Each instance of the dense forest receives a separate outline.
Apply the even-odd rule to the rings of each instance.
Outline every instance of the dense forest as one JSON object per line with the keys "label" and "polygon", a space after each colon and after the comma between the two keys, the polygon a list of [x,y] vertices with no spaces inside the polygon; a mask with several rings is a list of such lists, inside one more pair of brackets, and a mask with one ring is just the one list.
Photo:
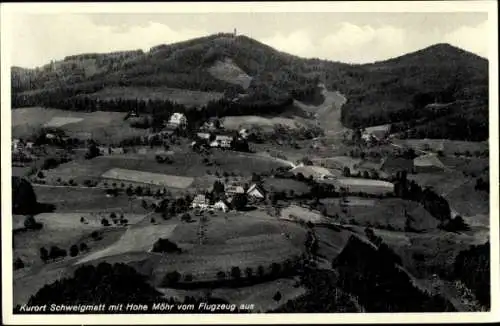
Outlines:
{"label": "dense forest", "polygon": [[469,288],[473,291],[477,299],[480,303],[490,309],[491,302],[490,279],[490,243],[489,241],[481,245],[472,246],[467,250],[462,251],[455,259],[454,266],[454,278],[460,280]]}
{"label": "dense forest", "polygon": [[336,269],[339,274],[337,283],[341,289],[355,295],[362,306],[369,312],[451,312],[455,310],[453,306],[443,298],[439,296],[434,296],[414,286],[410,277],[399,265],[399,257],[390,251],[384,250],[385,246],[381,244],[379,249],[352,235],[347,244],[339,255],[332,261],[332,267]]}

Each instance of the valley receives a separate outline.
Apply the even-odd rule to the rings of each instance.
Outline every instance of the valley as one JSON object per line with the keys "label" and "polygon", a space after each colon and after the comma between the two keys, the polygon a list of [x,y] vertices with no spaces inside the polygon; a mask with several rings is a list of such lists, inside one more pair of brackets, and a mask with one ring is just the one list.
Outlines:
{"label": "valley", "polygon": [[[254,306],[254,312],[388,312],[470,311],[489,308],[489,280],[483,274],[474,279],[463,266],[467,258],[477,268],[489,269],[489,193],[489,137],[462,138],[415,132],[419,128],[441,128],[443,116],[430,115],[422,108],[445,95],[451,81],[391,92],[391,87],[402,79],[427,80],[426,71],[436,68],[430,64],[417,71],[412,68],[427,60],[425,51],[466,61],[481,68],[484,60],[442,44],[386,62],[360,66],[323,62],[323,70],[311,77],[314,61],[284,54],[245,36],[216,35],[108,58],[126,76],[121,79],[107,70],[101,55],[69,58],[31,73],[20,68],[13,69],[12,137],[14,306],[38,303],[63,290],[67,301],[83,302],[96,298],[112,300],[105,285],[88,285],[102,277],[130,277],[134,282],[116,281],[124,298],[136,288],[144,289],[137,298],[149,302],[187,302],[207,299]],[[87,73],[61,87],[55,85],[55,72],[70,61]],[[476,107],[458,105],[449,114],[453,117]],[[452,97],[464,97],[465,84],[461,79]],[[485,124],[479,113],[471,128]],[[66,77],[75,77],[76,69],[65,68]],[[478,94],[482,93],[483,79],[476,77]],[[86,272],[96,276],[85,283]],[[440,95],[429,100],[423,94]],[[408,110],[412,104],[422,110]],[[356,78],[361,85],[351,86]]]}

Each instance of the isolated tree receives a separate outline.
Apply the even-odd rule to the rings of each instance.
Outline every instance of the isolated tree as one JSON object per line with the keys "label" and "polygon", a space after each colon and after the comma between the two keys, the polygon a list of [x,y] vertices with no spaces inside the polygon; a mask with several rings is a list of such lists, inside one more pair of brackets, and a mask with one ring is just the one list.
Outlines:
{"label": "isolated tree", "polygon": [[27,215],[25,218],[24,223],[24,227],[29,230],[37,230],[42,228],[42,224],[37,222],[36,221],[33,215]]}
{"label": "isolated tree", "polygon": [[40,171],[37,173],[37,177],[41,179],[45,178],[45,176],[43,172],[44,171]]}
{"label": "isolated tree", "polygon": [[273,301],[274,299],[277,303],[278,302],[281,300],[282,296],[280,292],[278,290],[273,297]]}
{"label": "isolated tree", "polygon": [[108,226],[110,225],[109,221],[105,218],[102,218],[101,223],[103,226]]}
{"label": "isolated tree", "polygon": [[96,241],[101,239],[101,236],[99,232],[95,231],[94,230],[91,234],[92,239]]}
{"label": "isolated tree", "polygon": [[72,257],[76,257],[79,253],[79,249],[77,245],[72,245],[70,248],[70,256]]}
{"label": "isolated tree", "polygon": [[80,223],[84,223],[85,222],[85,218],[82,216],[80,219]]}
{"label": "isolated tree", "polygon": [[163,285],[168,287],[176,284],[180,281],[181,277],[181,275],[180,273],[176,271],[173,271],[166,274],[163,281]]}
{"label": "isolated tree", "polygon": [[80,252],[84,252],[89,250],[89,249],[86,243],[83,242],[81,243],[79,248]]}
{"label": "isolated tree", "polygon": [[217,272],[217,276],[216,274],[218,280],[221,281],[225,280],[226,276],[224,272],[222,271]]}
{"label": "isolated tree", "polygon": [[237,280],[241,278],[241,271],[239,267],[237,266],[235,266],[231,268],[231,276],[232,278]]}
{"label": "isolated tree", "polygon": [[184,281],[187,282],[192,282],[194,278],[192,274],[189,273],[184,276]]}
{"label": "isolated tree", "polygon": [[247,267],[245,270],[245,274],[248,279],[249,277],[249,279],[253,277],[253,271],[251,267]]}
{"label": "isolated tree", "polygon": [[49,257],[49,252],[45,247],[41,247],[43,248],[40,248],[40,256],[41,260],[45,263],[48,261]]}
{"label": "isolated tree", "polygon": [[343,176],[348,177],[352,176],[351,175],[351,173],[349,167],[344,167],[343,170]]}

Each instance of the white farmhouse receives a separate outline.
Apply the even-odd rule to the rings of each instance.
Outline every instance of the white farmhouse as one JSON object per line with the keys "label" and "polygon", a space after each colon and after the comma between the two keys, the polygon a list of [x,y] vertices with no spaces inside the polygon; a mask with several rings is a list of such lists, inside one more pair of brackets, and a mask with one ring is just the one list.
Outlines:
{"label": "white farmhouse", "polygon": [[191,208],[207,209],[209,206],[209,202],[205,195],[201,194],[197,195],[196,195],[191,204]]}
{"label": "white farmhouse", "polygon": [[187,120],[186,116],[182,113],[174,112],[176,113],[173,113],[168,122],[168,124],[174,127],[185,128],[187,125]]}
{"label": "white farmhouse", "polygon": [[224,212],[227,212],[229,209],[228,205],[223,201],[221,200],[219,201],[217,201],[213,206],[213,208]]}

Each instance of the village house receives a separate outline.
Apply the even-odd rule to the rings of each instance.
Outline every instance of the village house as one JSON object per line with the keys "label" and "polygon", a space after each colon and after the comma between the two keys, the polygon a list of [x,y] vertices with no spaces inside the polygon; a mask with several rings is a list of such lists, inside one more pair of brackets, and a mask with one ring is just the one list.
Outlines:
{"label": "village house", "polygon": [[243,186],[238,184],[229,184],[225,186],[225,194],[228,201],[231,202],[232,199],[235,195],[240,194],[245,194],[245,190]]}
{"label": "village house", "polygon": [[176,112],[172,114],[172,115],[167,123],[168,126],[176,128],[180,128],[182,129],[187,127],[187,119],[185,115],[181,113]]}
{"label": "village house", "polygon": [[215,140],[210,143],[210,146],[213,147],[230,148],[233,140],[233,138],[232,136],[224,135],[216,135]]}
{"label": "village house", "polygon": [[197,208],[203,210],[208,208],[209,206],[209,202],[205,195],[201,194],[197,194],[199,195],[196,195],[191,204],[191,208]]}
{"label": "village house", "polygon": [[213,206],[213,208],[221,211],[226,212],[229,210],[229,206],[222,200],[218,200]]}
{"label": "village house", "polygon": [[247,194],[249,197],[250,198],[258,200],[264,200],[266,196],[266,192],[262,186],[258,184],[254,184],[247,190]]}
{"label": "village house", "polygon": [[379,141],[385,139],[389,136],[390,130],[390,124],[385,124],[387,125],[383,125],[368,127],[364,130],[361,137],[367,142]]}
{"label": "village house", "polygon": [[17,139],[12,139],[11,146],[12,153],[13,152],[18,152],[16,151],[20,150],[21,144],[22,144],[21,140]]}

